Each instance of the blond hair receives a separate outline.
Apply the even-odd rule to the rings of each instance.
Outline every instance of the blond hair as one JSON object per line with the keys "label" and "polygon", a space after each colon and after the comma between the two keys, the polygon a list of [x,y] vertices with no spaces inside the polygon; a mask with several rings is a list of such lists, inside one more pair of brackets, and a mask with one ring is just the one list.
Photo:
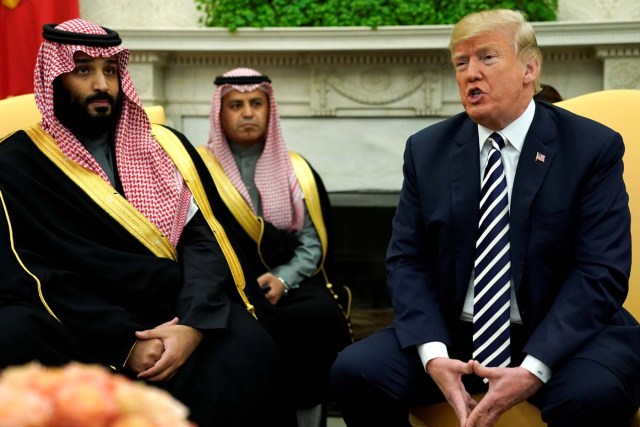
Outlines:
{"label": "blond hair", "polygon": [[527,63],[531,60],[537,61],[539,65],[539,71],[534,83],[534,93],[541,91],[540,79],[542,64],[542,52],[538,46],[534,30],[530,23],[526,21],[523,12],[505,9],[497,9],[478,12],[467,15],[460,20],[454,27],[451,36],[449,45],[450,53],[460,43],[488,32],[496,29],[500,29],[508,32],[514,37],[515,49],[516,55],[522,60]]}

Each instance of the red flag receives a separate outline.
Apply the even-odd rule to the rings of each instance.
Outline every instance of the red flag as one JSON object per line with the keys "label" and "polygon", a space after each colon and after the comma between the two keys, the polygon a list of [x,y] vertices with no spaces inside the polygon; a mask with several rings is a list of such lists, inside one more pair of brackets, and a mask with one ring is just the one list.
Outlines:
{"label": "red flag", "polygon": [[66,20],[79,17],[79,11],[78,0],[0,0],[0,99],[33,92],[33,75],[38,49],[42,41],[42,25],[49,23],[56,24]]}

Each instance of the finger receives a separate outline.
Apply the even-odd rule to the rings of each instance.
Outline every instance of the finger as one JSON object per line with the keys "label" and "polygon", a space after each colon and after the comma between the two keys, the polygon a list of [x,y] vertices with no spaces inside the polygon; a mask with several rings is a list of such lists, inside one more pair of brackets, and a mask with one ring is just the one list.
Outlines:
{"label": "finger", "polygon": [[477,375],[481,377],[486,378],[491,374],[491,370],[483,366],[477,361],[473,361],[473,372]]}
{"label": "finger", "polygon": [[492,404],[483,399],[483,400],[479,402],[471,412],[467,420],[467,426],[473,427],[492,426],[495,421],[497,421],[496,412],[492,410]]}
{"label": "finger", "polygon": [[178,324],[179,320],[179,318],[178,317],[174,317],[174,318],[169,321],[168,321],[157,326],[158,328],[162,327],[175,325]]}
{"label": "finger", "polygon": [[151,376],[156,375],[160,372],[158,369],[155,369],[155,365],[142,371],[138,373],[136,377],[139,379],[145,379],[150,380]]}
{"label": "finger", "polygon": [[260,276],[256,279],[260,287],[264,286],[269,284],[269,275],[266,273]]}
{"label": "finger", "polygon": [[175,371],[170,369],[167,369],[159,374],[149,378],[146,380],[149,381],[154,382],[165,381],[171,378],[175,373]]}
{"label": "finger", "polygon": [[171,334],[167,328],[171,326],[176,326],[174,325],[169,325],[161,328],[156,328],[143,331],[137,331],[135,334],[137,338],[146,340],[155,338],[163,340],[167,338]]}
{"label": "finger", "polygon": [[466,363],[460,365],[461,367],[461,372],[464,374],[470,374],[474,373],[474,370],[473,361],[470,361]]}
{"label": "finger", "polygon": [[493,412],[489,412],[485,414],[479,419],[479,420],[476,425],[478,427],[490,427],[494,425],[498,420],[499,417],[494,413]]}
{"label": "finger", "polygon": [[479,410],[478,405],[469,413],[465,426],[468,427],[475,427],[478,425],[479,415],[478,416]]}
{"label": "finger", "polygon": [[157,374],[152,371],[148,372],[149,376],[148,380],[153,381],[165,381],[171,378],[175,374],[182,364],[178,358],[176,358],[176,355],[169,351],[164,354],[170,354],[170,356],[163,357],[158,362],[154,368]]}
{"label": "finger", "polygon": [[458,419],[461,423],[461,425],[464,425],[467,419],[469,412],[462,396],[458,394],[454,395],[456,396],[451,396],[451,400],[450,403],[454,410]]}
{"label": "finger", "polygon": [[155,327],[150,329],[148,329],[141,331],[136,331],[136,333],[139,332],[145,332],[154,330],[158,328],[164,328],[162,327],[172,326],[178,324],[179,320],[179,318],[178,317],[174,317],[174,318]]}
{"label": "finger", "polygon": [[470,413],[478,404],[478,403],[475,399],[471,398],[470,398],[468,402],[468,406],[470,410]]}
{"label": "finger", "polygon": [[152,381],[156,381],[162,378],[162,375],[164,372],[170,365],[169,357],[165,351],[163,354],[153,366],[139,373],[137,377],[141,379],[146,379]]}
{"label": "finger", "polygon": [[157,336],[157,332],[154,332],[154,330],[147,330],[143,331],[136,331],[135,334],[136,337],[141,340],[147,340],[155,338],[160,338]]}
{"label": "finger", "polygon": [[272,290],[267,294],[267,298],[269,302],[273,305],[276,305],[280,298],[276,291]]}

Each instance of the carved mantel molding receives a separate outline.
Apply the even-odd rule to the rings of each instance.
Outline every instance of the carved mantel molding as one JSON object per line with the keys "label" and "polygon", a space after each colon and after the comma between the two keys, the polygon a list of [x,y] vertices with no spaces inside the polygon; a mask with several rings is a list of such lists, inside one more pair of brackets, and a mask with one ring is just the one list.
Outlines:
{"label": "carved mantel molding", "polygon": [[[298,28],[241,28],[232,33],[222,28],[117,28],[130,50],[160,51],[175,52],[183,51],[202,52],[297,52],[358,51],[441,50],[447,48],[452,25],[434,25],[432,26],[398,26],[380,27],[374,30],[367,27],[320,27]],[[640,21],[569,22],[568,21],[533,23],[541,48],[557,46],[585,46],[640,43]]]}
{"label": "carved mantel molding", "polygon": [[[460,99],[447,50],[451,26],[403,26],[399,27],[361,28],[243,28],[234,33],[218,28],[151,28],[115,27],[131,52],[130,68],[134,82],[144,104],[164,104],[170,125],[182,131],[196,145],[206,142],[213,78],[231,68],[246,66],[258,69],[272,77],[288,147],[303,152],[321,174],[329,191],[396,190],[401,184],[401,169],[403,142],[413,132],[461,111]],[[608,88],[640,88],[640,20],[630,21],[575,22],[569,21],[533,23],[543,54],[542,81],[555,87],[566,98]],[[336,161],[335,153],[340,153],[340,161]]]}
{"label": "carved mantel molding", "polygon": [[[132,53],[132,65],[145,102],[165,103],[178,122],[183,114],[207,115],[211,76],[240,65],[250,66],[270,73],[277,85],[286,77],[286,88],[280,102],[284,117],[361,117],[392,116],[419,117],[423,116],[444,117],[458,111],[459,105],[456,92],[451,90],[452,75],[448,59],[447,46],[452,25],[381,27],[375,30],[365,27],[277,28],[242,28],[233,33],[221,28],[117,28]],[[572,22],[559,22],[533,23],[544,55],[544,61],[552,72],[562,64],[580,67],[583,63],[586,69],[599,74],[598,89],[637,84],[630,67],[640,56],[640,21]],[[567,85],[560,88],[568,97],[580,94],[582,88]],[[584,91],[593,90],[593,82]],[[159,79],[165,79],[165,85],[160,84]]]}

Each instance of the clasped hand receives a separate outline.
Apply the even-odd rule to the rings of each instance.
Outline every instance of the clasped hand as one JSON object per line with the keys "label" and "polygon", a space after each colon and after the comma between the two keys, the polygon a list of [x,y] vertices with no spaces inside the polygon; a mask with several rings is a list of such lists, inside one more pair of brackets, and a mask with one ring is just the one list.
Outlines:
{"label": "clasped hand", "polygon": [[276,305],[281,298],[285,295],[285,287],[281,280],[276,276],[270,272],[266,272],[257,278],[258,284],[263,291],[265,296],[269,301],[272,305]]}
{"label": "clasped hand", "polygon": [[202,333],[196,329],[185,325],[179,325],[177,317],[152,329],[136,332],[137,342],[132,350],[126,365],[138,378],[150,381],[161,381],[170,379],[186,361],[202,340]]}
{"label": "clasped hand", "polygon": [[[461,427],[489,427],[494,425],[505,411],[530,397],[543,385],[542,381],[525,369],[520,367],[510,368],[485,368],[476,361],[471,360],[466,363],[458,360],[445,358],[435,358],[428,362],[427,367],[429,374],[436,383],[455,412]],[[489,386],[487,393],[479,402],[475,401],[467,391],[462,381],[462,376],[474,374],[487,379]]]}

